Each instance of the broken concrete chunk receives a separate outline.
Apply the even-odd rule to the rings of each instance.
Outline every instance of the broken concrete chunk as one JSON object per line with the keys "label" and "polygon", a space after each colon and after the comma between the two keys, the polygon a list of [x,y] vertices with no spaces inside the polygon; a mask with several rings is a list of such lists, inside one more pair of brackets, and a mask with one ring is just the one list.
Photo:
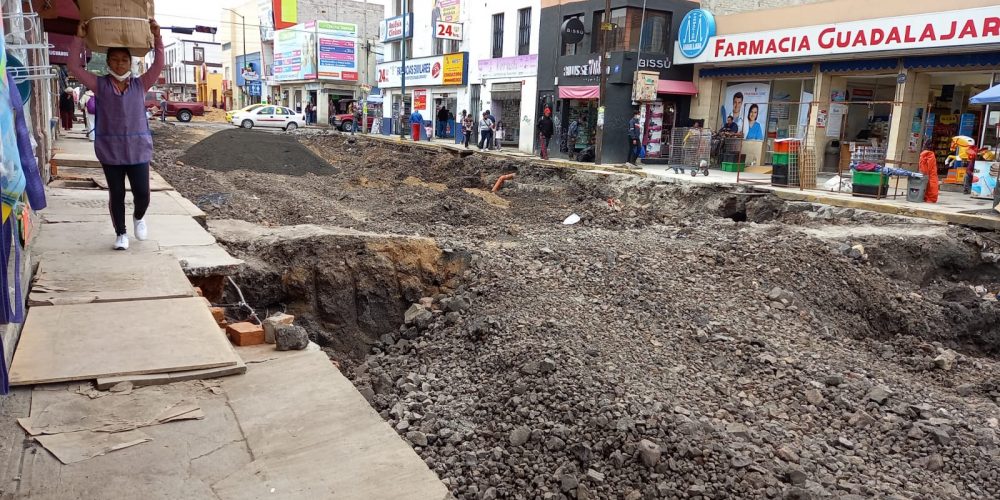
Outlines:
{"label": "broken concrete chunk", "polygon": [[265,342],[271,344],[275,344],[275,331],[278,326],[283,325],[289,325],[293,324],[294,316],[282,313],[269,317],[263,321],[263,325],[265,337]]}
{"label": "broken concrete chunk", "polygon": [[433,313],[419,304],[413,304],[404,314],[404,321],[406,325],[414,326],[421,330],[425,330],[433,319]]}
{"label": "broken concrete chunk", "polygon": [[275,337],[276,348],[278,351],[299,350],[305,349],[308,345],[309,341],[308,334],[304,328],[294,325],[281,325],[276,328]]}
{"label": "broken concrete chunk", "polygon": [[653,442],[645,439],[642,439],[639,444],[640,457],[643,464],[650,468],[655,467],[659,461],[662,452],[660,446]]}
{"label": "broken concrete chunk", "polygon": [[935,366],[939,369],[950,371],[954,366],[957,360],[958,356],[956,352],[950,349],[946,349],[941,351],[939,355],[934,360]]}

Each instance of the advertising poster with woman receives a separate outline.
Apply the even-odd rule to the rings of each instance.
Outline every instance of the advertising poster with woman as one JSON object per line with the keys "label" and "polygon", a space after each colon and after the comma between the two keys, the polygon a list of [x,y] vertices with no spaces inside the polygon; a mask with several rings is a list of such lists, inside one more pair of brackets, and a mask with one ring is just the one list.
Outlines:
{"label": "advertising poster with woman", "polygon": [[732,116],[739,129],[740,134],[747,140],[764,140],[767,113],[770,94],[770,84],[763,82],[751,82],[747,83],[735,83],[727,86],[723,103],[721,109],[723,123],[728,116]]}

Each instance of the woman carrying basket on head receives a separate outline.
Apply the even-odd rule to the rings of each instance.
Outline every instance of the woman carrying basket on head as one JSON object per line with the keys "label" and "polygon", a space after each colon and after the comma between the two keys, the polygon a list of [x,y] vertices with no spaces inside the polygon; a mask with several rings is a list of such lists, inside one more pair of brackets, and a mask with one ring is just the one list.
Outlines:
{"label": "woman carrying basket on head", "polygon": [[107,50],[108,75],[100,77],[86,71],[81,56],[83,41],[87,34],[87,22],[81,22],[78,27],[77,36],[71,44],[68,65],[68,72],[96,94],[96,102],[94,130],[95,136],[95,153],[102,166],[108,185],[110,210],[116,237],[113,248],[117,250],[127,250],[129,243],[126,229],[125,208],[125,181],[127,177],[132,190],[135,208],[134,215],[135,238],[145,241],[148,229],[144,217],[150,202],[149,163],[152,158],[153,144],[146,113],[145,94],[154,85],[164,65],[164,48],[158,23],[150,18],[149,23],[154,40],[154,62],[139,78],[131,73],[132,57],[128,48],[111,48]]}

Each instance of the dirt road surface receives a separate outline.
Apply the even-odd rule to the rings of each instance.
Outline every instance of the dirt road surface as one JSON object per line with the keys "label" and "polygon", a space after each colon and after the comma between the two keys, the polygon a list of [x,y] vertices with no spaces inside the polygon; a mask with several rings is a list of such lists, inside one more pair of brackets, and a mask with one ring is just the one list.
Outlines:
{"label": "dirt road surface", "polygon": [[[461,499],[532,498],[1000,498],[1000,410],[997,236],[922,221],[778,200],[723,187],[661,184],[628,176],[599,175],[480,155],[463,159],[358,137],[312,133],[272,134],[258,161],[225,162],[225,157],[251,147],[257,135],[229,133],[208,164],[187,158],[212,131],[166,126],[156,128],[155,169],[221,226],[234,227],[233,219],[276,230],[267,238],[216,235],[249,265],[240,282],[260,312],[291,308],[372,403]],[[287,154],[302,144],[327,163],[281,173]],[[489,192],[498,176],[517,173],[496,195]],[[571,213],[581,216],[577,225],[561,224]],[[348,230],[408,237],[397,240]]]}

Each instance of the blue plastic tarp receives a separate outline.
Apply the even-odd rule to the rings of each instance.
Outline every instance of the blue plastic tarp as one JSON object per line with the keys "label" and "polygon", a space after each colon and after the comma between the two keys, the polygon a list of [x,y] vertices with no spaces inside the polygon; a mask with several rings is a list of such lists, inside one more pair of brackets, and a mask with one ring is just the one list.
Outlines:
{"label": "blue plastic tarp", "polygon": [[997,85],[985,91],[970,98],[970,103],[975,104],[1000,104],[1000,85]]}

